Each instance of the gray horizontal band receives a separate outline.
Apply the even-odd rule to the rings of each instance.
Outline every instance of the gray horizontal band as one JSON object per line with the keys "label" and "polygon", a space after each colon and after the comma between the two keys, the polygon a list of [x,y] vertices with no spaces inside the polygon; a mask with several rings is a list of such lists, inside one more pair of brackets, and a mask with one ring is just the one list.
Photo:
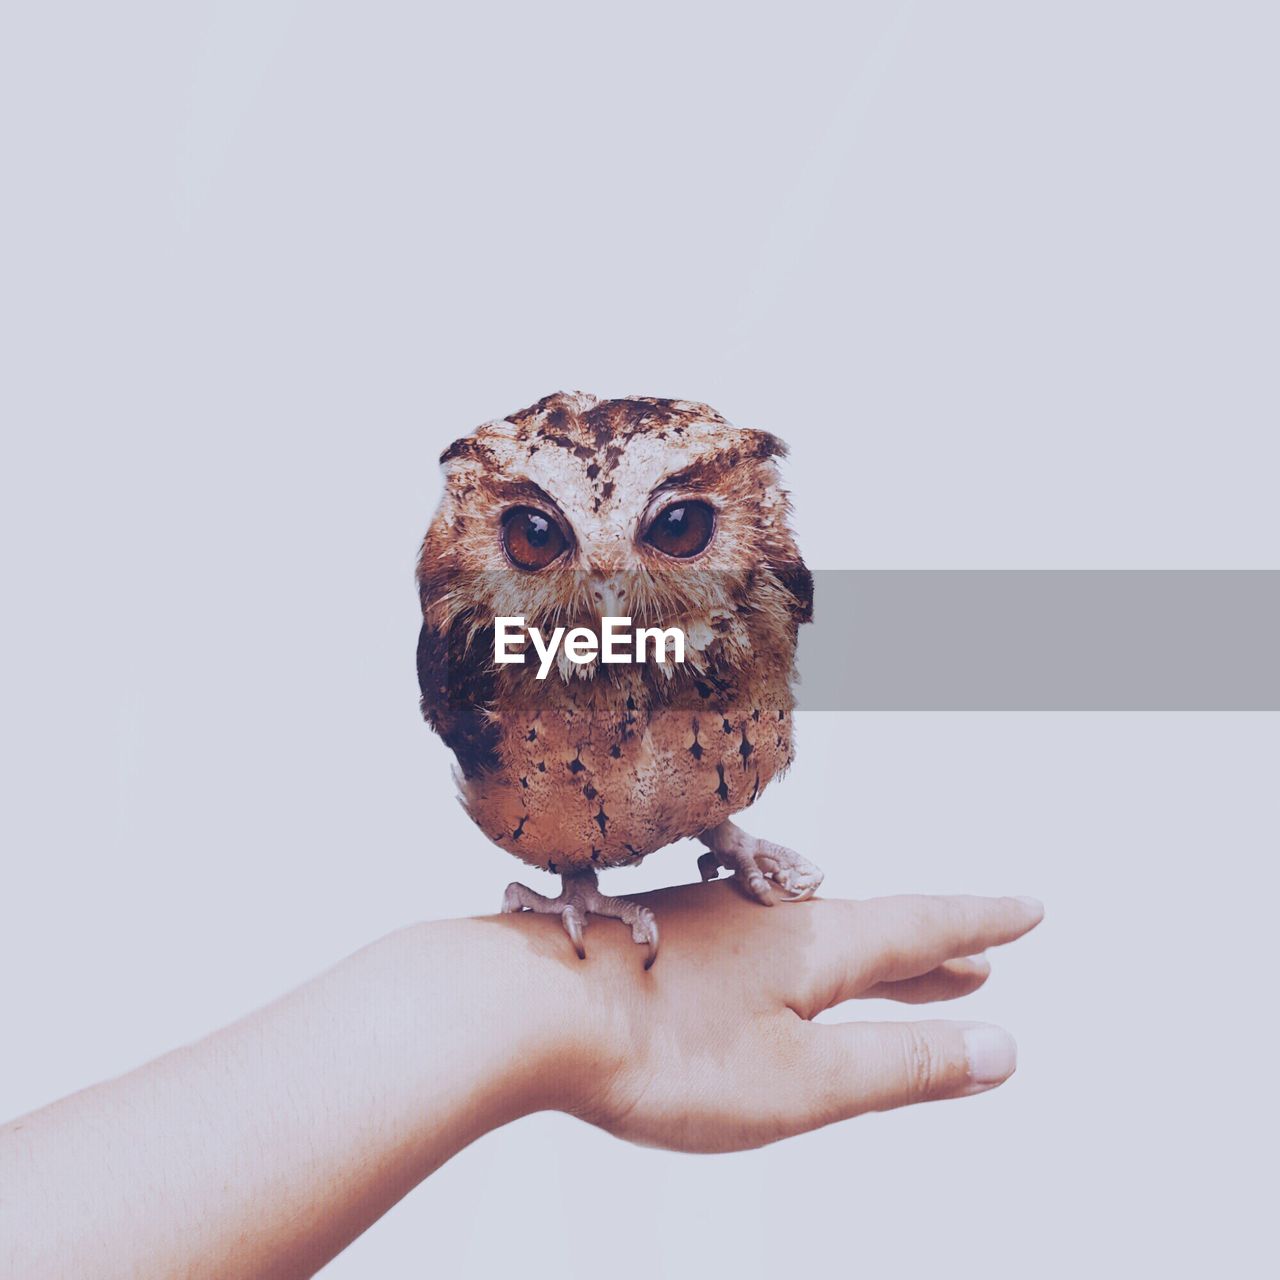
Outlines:
{"label": "gray horizontal band", "polygon": [[1280,571],[819,571],[815,573],[815,622],[800,631],[798,707],[808,710],[1280,710]]}

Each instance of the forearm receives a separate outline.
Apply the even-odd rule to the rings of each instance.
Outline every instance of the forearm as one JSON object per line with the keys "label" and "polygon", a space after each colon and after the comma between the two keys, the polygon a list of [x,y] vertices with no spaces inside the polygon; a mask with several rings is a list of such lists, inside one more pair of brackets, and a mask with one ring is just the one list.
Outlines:
{"label": "forearm", "polygon": [[379,941],[283,998],[222,1031],[126,1075],[63,1100],[0,1130],[0,1184],[6,1273],[28,1276],[158,1274],[192,1276],[309,1275],[450,1156],[485,1131],[549,1104],[547,1054],[561,1040],[567,979],[557,966],[540,963],[523,933],[482,920],[416,926]]}
{"label": "forearm", "polygon": [[57,1276],[293,1277],[309,1275],[450,1156],[482,1133],[532,1110],[561,1107],[629,1140],[691,1151],[741,1150],[869,1111],[933,1099],[966,1097],[1000,1085],[1016,1067],[1014,1042],[1000,1027],[945,1021],[818,1024],[819,1012],[868,995],[913,1003],[959,997],[981,986],[991,968],[980,953],[1018,938],[1039,923],[1043,908],[1029,899],[902,897],[858,903],[818,900],[766,912],[728,881],[664,890],[645,899],[664,921],[662,967],[644,971],[627,930],[593,926],[589,962],[579,962],[553,916],[527,915],[419,926],[388,937],[236,1025],[125,1076],[64,1100],[0,1130],[0,1273],[39,1279]]}

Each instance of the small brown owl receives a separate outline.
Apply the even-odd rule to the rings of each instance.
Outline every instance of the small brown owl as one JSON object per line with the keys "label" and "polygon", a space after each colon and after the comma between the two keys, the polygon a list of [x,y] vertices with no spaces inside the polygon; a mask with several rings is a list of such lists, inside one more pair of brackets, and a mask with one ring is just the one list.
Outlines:
{"label": "small brown owl", "polygon": [[[775,461],[786,449],[771,433],[735,427],[703,403],[642,397],[604,401],[575,391],[554,395],[457,441],[441,455],[446,491],[422,546],[417,573],[423,617],[417,659],[423,715],[457,757],[462,801],[488,838],[522,860],[563,876],[561,894],[551,900],[515,882],[506,891],[502,909],[558,913],[580,957],[588,912],[625,921],[653,964],[658,948],[658,924],[649,908],[599,893],[598,869],[633,864],[676,839],[695,836],[710,849],[698,861],[704,880],[727,866],[768,906],[771,880],[795,899],[811,896],[823,879],[820,870],[790,849],[749,836],[729,820],[791,764],[794,661],[798,626],[812,617],[812,581],[788,525],[789,504]],[[541,681],[536,664],[495,661],[494,619],[519,618],[549,634],[556,626],[598,628],[605,617],[630,618],[632,627],[680,628],[685,661],[569,662],[563,652]]]}

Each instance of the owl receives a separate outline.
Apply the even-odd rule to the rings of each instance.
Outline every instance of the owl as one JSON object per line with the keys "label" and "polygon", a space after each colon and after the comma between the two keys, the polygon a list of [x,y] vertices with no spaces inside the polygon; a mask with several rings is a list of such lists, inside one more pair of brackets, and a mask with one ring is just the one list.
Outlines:
{"label": "owl", "polygon": [[[562,877],[561,893],[550,899],[516,882],[507,887],[502,910],[556,913],[581,959],[588,913],[625,922],[651,966],[658,953],[659,924],[649,907],[600,892],[598,871],[633,864],[680,838],[695,837],[708,848],[697,862],[704,880],[726,869],[762,904],[773,905],[770,880],[790,899],[809,898],[821,883],[822,871],[791,849],[751,836],[733,822],[793,760],[794,664],[798,627],[812,617],[812,581],[789,527],[790,505],[776,465],[786,448],[774,434],[736,427],[703,403],[645,397],[605,400],[580,392],[557,393],[454,442],[441,456],[445,492],[421,547],[417,576],[423,620],[417,654],[422,713],[455,755],[461,802],[488,839],[518,858]],[[605,617],[630,618],[632,627],[680,628],[685,660],[633,662],[568,661],[563,651],[541,680],[534,662],[496,661],[494,620],[516,617],[548,634],[557,626],[597,629]]]}

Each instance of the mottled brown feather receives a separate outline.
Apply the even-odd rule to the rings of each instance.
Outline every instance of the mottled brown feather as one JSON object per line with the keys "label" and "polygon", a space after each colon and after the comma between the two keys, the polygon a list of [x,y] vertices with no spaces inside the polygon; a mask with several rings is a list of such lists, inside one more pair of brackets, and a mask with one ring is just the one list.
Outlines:
{"label": "mottled brown feather", "polygon": [[[793,670],[797,627],[812,616],[812,580],[789,530],[789,503],[774,460],[786,453],[782,442],[767,432],[735,427],[704,404],[642,397],[605,401],[578,392],[554,394],[451,445],[441,457],[447,487],[423,544],[417,572],[424,619],[418,654],[423,713],[459,759],[464,804],[491,840],[529,863],[557,872],[634,862],[675,839],[697,834],[748,806],[792,761]],[[574,666],[564,661],[543,682],[534,681],[532,666],[494,666],[491,625],[494,615],[520,615],[541,628],[595,623],[590,584],[603,575],[624,591],[637,625],[683,626],[689,647],[685,666]],[[530,495],[565,524],[572,544],[560,561],[533,575],[511,568],[501,548],[503,513]],[[644,522],[668,501],[695,495],[715,507],[717,530],[708,548],[691,561],[668,561],[642,540]]]}

